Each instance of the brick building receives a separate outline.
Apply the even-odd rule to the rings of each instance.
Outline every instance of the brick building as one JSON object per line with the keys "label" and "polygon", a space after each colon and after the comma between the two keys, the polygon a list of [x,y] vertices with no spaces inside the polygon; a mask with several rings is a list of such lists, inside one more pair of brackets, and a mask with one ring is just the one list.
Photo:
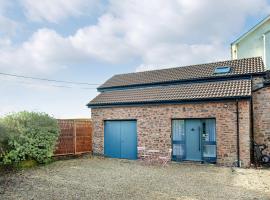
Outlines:
{"label": "brick building", "polygon": [[266,78],[266,73],[261,57],[249,58],[167,69],[125,74],[115,75],[98,88],[100,94],[87,104],[92,113],[93,129],[93,149],[94,153],[111,157],[131,159],[140,159],[145,152],[153,159],[170,154],[172,148],[171,159],[180,162],[186,160],[215,163],[229,166],[236,162],[245,167],[250,165],[252,154],[251,142],[254,138],[257,142],[270,144],[270,88]]}

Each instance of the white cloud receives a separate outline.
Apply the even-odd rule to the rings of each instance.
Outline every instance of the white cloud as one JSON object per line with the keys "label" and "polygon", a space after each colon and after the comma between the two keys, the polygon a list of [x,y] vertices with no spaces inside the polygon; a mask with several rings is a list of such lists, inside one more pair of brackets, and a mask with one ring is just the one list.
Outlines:
{"label": "white cloud", "polygon": [[[29,73],[33,74],[38,73],[50,73],[67,67],[73,65],[77,65],[81,63],[91,62],[93,60],[105,61],[110,63],[117,62],[131,56],[128,49],[125,44],[121,45],[122,40],[116,37],[108,36],[106,31],[102,34],[101,28],[93,26],[87,28],[79,29],[75,34],[68,37],[64,37],[60,35],[53,30],[44,28],[36,31],[29,39],[18,46],[16,45],[12,45],[9,40],[0,40],[3,45],[0,49],[0,69],[5,71],[14,72],[21,72],[25,74]],[[107,40],[106,37],[110,37]]]}
{"label": "white cloud", "polygon": [[79,29],[75,35],[70,37],[70,39],[74,47],[78,49],[82,52],[99,60],[103,60],[112,63],[121,61],[121,62],[125,61],[129,58],[134,55],[134,51],[133,51],[131,46],[125,42],[125,38],[121,34],[124,32],[121,29],[122,24],[117,24],[117,21],[110,15],[103,15],[99,20],[98,24],[94,26],[90,26],[85,28]]}
{"label": "white cloud", "polygon": [[19,27],[19,23],[6,16],[7,12],[8,9],[12,7],[13,4],[9,1],[5,0],[0,0],[0,48],[3,46],[5,46],[11,42],[11,37],[13,37],[16,33]]}
{"label": "white cloud", "polygon": [[115,1],[111,1],[110,11],[114,17],[117,24],[122,24],[121,28],[124,42],[131,48],[140,53],[143,63],[137,70],[148,69],[142,66],[150,66],[151,69],[160,65],[164,66],[168,65],[177,66],[220,59],[229,58],[229,43],[235,33],[239,33],[243,27],[248,16],[259,16],[269,12],[269,6],[265,0],[242,0],[238,1],[228,0],[224,1],[206,0],[205,1],[197,0],[192,1],[186,0],[169,0],[165,2],[161,0],[139,1]]}
{"label": "white cloud", "polygon": [[9,38],[15,35],[16,33],[17,28],[18,30],[19,24],[17,22],[7,17],[3,16],[0,15],[0,37],[1,35],[7,38]]}
{"label": "white cloud", "polygon": [[0,48],[2,48],[7,47],[11,45],[11,40],[7,37],[2,37],[4,38],[0,38]]}
{"label": "white cloud", "polygon": [[[0,48],[0,68],[16,71],[41,72],[49,72],[64,68],[75,63],[98,61],[107,62],[108,64],[115,63],[123,63],[127,62],[131,59],[136,59],[142,61],[137,71],[163,67],[178,66],[211,61],[229,58],[229,43],[235,33],[239,33],[243,27],[248,16],[260,16],[264,13],[269,11],[269,6],[266,0],[241,0],[237,1],[229,0],[224,1],[206,0],[205,1],[197,0],[192,1],[186,0],[151,0],[147,1],[125,0],[111,0],[107,6],[106,12],[99,18],[96,24],[81,28],[72,35],[64,37],[52,30],[44,28],[36,31],[27,41],[18,46],[13,45],[4,40],[0,42],[7,44],[5,48]],[[37,10],[42,9],[48,10],[45,16],[45,11],[39,12],[35,15],[36,19],[52,21],[57,21],[69,15],[80,13],[80,6],[87,1],[77,1],[54,1],[54,7],[50,8],[52,1],[47,1],[43,4],[38,1],[33,1],[23,0]],[[66,4],[62,12],[55,12],[60,9],[62,4]]]}
{"label": "white cloud", "polygon": [[41,72],[47,72],[53,70],[54,68],[58,68],[65,67],[61,64],[63,64],[64,56],[69,56],[70,53],[69,50],[70,49],[64,38],[60,37],[57,33],[51,30],[46,29],[42,29],[34,33],[31,38],[27,41],[21,44],[19,47],[15,46],[9,46],[8,48],[0,49],[0,68],[7,69],[14,71],[25,71],[25,73],[33,71],[33,70]]}
{"label": "white cloud", "polygon": [[77,17],[83,15],[89,15],[90,13],[95,11],[95,8],[97,8],[99,3],[98,0],[45,0],[41,1],[25,0],[21,0],[23,7],[24,7],[26,16],[30,19],[34,21],[47,21],[51,22],[56,23],[71,16]]}
{"label": "white cloud", "polygon": [[7,9],[12,6],[12,2],[8,0],[0,0],[0,13],[2,16],[5,12],[6,14]]}
{"label": "white cloud", "polygon": [[223,59],[229,59],[229,43],[233,35],[240,32],[243,27],[248,16],[262,16],[270,10],[266,0],[241,0],[236,2],[233,0],[220,1],[210,0],[196,0],[192,1],[186,0],[151,0],[147,1],[125,0],[111,0],[107,9],[107,13],[100,17],[98,22],[95,26],[91,26],[78,31],[72,40],[74,45],[83,49],[95,57],[107,61],[120,62],[131,57],[136,57],[142,59],[142,64],[137,70],[145,70],[149,65],[151,69],[160,66],[178,66]]}

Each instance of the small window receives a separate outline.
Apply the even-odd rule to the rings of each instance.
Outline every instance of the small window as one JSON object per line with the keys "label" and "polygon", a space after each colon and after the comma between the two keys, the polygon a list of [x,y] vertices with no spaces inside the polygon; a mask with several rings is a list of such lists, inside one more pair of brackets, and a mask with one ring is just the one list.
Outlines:
{"label": "small window", "polygon": [[231,69],[229,66],[222,66],[220,67],[216,67],[214,73],[217,74],[229,73]]}

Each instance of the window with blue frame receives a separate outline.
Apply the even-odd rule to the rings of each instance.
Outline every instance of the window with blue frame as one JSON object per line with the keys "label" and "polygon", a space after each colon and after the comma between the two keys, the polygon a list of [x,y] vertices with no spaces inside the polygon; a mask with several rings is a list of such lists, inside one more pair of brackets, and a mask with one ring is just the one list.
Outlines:
{"label": "window with blue frame", "polygon": [[216,162],[216,126],[215,119],[206,119],[202,121],[202,131],[203,149],[203,160],[207,162]]}
{"label": "window with blue frame", "polygon": [[172,125],[172,145],[173,154],[172,156],[173,160],[179,161],[184,159],[185,157],[185,124],[184,120],[173,120]]}

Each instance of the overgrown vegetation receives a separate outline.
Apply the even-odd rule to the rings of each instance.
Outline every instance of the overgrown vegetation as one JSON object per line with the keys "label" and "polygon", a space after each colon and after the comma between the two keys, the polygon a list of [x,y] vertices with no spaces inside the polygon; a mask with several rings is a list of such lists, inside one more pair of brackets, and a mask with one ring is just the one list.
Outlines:
{"label": "overgrown vegetation", "polygon": [[1,159],[4,155],[6,151],[7,153],[8,149],[8,134],[7,134],[3,125],[1,122],[1,119],[0,121],[0,157]]}
{"label": "overgrown vegetation", "polygon": [[53,153],[59,134],[59,129],[58,125],[57,120],[44,113],[29,112],[23,111],[25,112],[21,112],[8,115],[0,120],[0,163],[7,165],[17,165],[23,161],[28,161],[32,160],[38,163],[47,163],[52,159]]}

